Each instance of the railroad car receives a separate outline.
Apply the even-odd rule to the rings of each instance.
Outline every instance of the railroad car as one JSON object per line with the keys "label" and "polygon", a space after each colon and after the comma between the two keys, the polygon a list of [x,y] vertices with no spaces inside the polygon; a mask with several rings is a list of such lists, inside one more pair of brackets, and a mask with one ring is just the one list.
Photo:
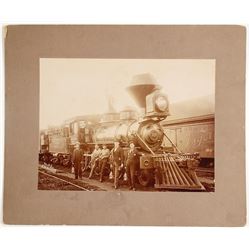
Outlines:
{"label": "railroad car", "polygon": [[[162,126],[164,127],[164,131],[171,140],[178,148],[182,152],[187,152],[192,153],[199,152],[202,167],[214,167],[214,132],[215,128],[214,115],[214,96],[205,96],[190,100],[186,100],[181,102],[175,103],[170,104],[171,114],[167,119],[162,122]],[[174,150],[169,140],[165,138],[163,142],[163,146]]]}

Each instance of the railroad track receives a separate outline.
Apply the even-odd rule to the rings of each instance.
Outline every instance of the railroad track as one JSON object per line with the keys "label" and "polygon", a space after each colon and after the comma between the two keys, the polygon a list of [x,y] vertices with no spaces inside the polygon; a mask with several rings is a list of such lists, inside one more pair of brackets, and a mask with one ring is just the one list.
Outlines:
{"label": "railroad track", "polygon": [[63,179],[58,177],[44,172],[40,170],[38,170],[40,174],[41,173],[42,174],[50,177],[61,181],[68,184],[73,186],[79,189],[86,191],[91,191],[81,186],[76,184],[69,181],[67,181]]}
{"label": "railroad track", "polygon": [[[51,174],[46,171],[51,171],[47,169],[38,170],[39,174],[41,174],[61,182],[71,186],[75,188],[75,190],[90,191],[109,191],[114,189],[110,186],[108,182],[106,186],[105,183],[98,183],[94,180],[93,179],[89,180],[90,179],[84,180],[87,178],[83,178],[82,183],[85,187],[77,183],[71,182],[72,177],[66,175],[66,172],[61,171],[60,169],[60,173],[56,174],[56,172]],[[200,171],[198,171],[198,175],[202,182],[206,187],[205,188],[210,191],[215,190],[211,186],[211,178],[207,176],[209,175],[210,177],[210,171],[204,171],[203,169]],[[68,189],[63,189],[59,188],[59,189],[52,187],[51,189],[45,182],[45,188],[40,188],[38,189],[45,190],[66,190]],[[156,189],[149,187],[145,188],[141,188],[137,190],[139,191],[157,191]],[[122,185],[120,191],[128,191],[127,187],[123,186],[122,188]],[[66,180],[64,179],[67,178]]]}

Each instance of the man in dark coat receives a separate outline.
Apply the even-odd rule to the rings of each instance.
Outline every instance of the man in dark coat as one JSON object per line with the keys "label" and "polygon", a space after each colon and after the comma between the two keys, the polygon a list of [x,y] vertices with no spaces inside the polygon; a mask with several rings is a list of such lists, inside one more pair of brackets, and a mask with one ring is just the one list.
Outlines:
{"label": "man in dark coat", "polygon": [[124,152],[122,148],[120,147],[119,142],[120,141],[115,141],[114,143],[114,147],[111,152],[110,157],[110,161],[112,165],[112,170],[114,178],[114,185],[115,189],[117,189],[119,184],[119,173],[124,166]]}
{"label": "man in dark coat", "polygon": [[133,189],[135,192],[135,176],[137,168],[139,158],[139,154],[137,149],[136,149],[133,141],[130,141],[129,145],[130,147],[127,153],[126,162],[126,171],[129,185],[129,189]]}
{"label": "man in dark coat", "polygon": [[73,168],[74,166],[75,179],[78,179],[78,176],[81,180],[82,178],[82,166],[81,166],[83,158],[83,152],[80,148],[80,143],[76,143],[74,151],[73,150],[72,162]]}

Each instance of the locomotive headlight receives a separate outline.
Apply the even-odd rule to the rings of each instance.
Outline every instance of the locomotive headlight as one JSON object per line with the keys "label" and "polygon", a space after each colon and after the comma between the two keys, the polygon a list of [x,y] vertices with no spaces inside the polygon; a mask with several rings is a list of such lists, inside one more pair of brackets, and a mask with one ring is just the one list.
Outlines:
{"label": "locomotive headlight", "polygon": [[166,110],[168,106],[168,102],[166,98],[167,97],[161,96],[159,96],[156,100],[155,102],[157,106],[157,108],[161,111],[166,111]]}

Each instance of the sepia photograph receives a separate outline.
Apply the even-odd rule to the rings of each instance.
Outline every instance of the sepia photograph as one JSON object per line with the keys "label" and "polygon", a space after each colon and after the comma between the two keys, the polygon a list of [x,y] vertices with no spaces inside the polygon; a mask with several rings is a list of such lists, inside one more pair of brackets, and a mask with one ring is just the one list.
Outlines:
{"label": "sepia photograph", "polygon": [[11,224],[88,225],[169,226],[243,226],[246,221],[246,197],[244,125],[245,71],[245,52],[246,28],[241,26],[167,25],[113,25],[17,26],[7,26],[6,47],[6,99],[4,191],[4,221]]}
{"label": "sepia photograph", "polygon": [[220,248],[233,249],[249,245],[249,226],[247,213],[249,207],[248,176],[247,166],[249,149],[246,144],[248,109],[247,46],[249,12],[242,0],[238,1],[207,3],[192,1],[128,1],[124,2],[110,1],[48,1],[39,2],[10,0],[0,9],[2,20],[2,53],[0,86],[2,97],[0,141],[2,189],[0,193],[2,224],[0,228],[0,245],[5,249],[25,246],[25,250],[50,248],[69,249],[83,245],[92,249],[126,249],[130,248],[150,250],[166,245],[175,249]]}
{"label": "sepia photograph", "polygon": [[40,58],[40,136],[38,174],[38,190],[121,191],[137,191],[164,192],[168,191],[197,192],[214,192],[215,188],[214,130],[215,126],[214,112],[215,102],[215,60],[211,59],[88,59]]}

